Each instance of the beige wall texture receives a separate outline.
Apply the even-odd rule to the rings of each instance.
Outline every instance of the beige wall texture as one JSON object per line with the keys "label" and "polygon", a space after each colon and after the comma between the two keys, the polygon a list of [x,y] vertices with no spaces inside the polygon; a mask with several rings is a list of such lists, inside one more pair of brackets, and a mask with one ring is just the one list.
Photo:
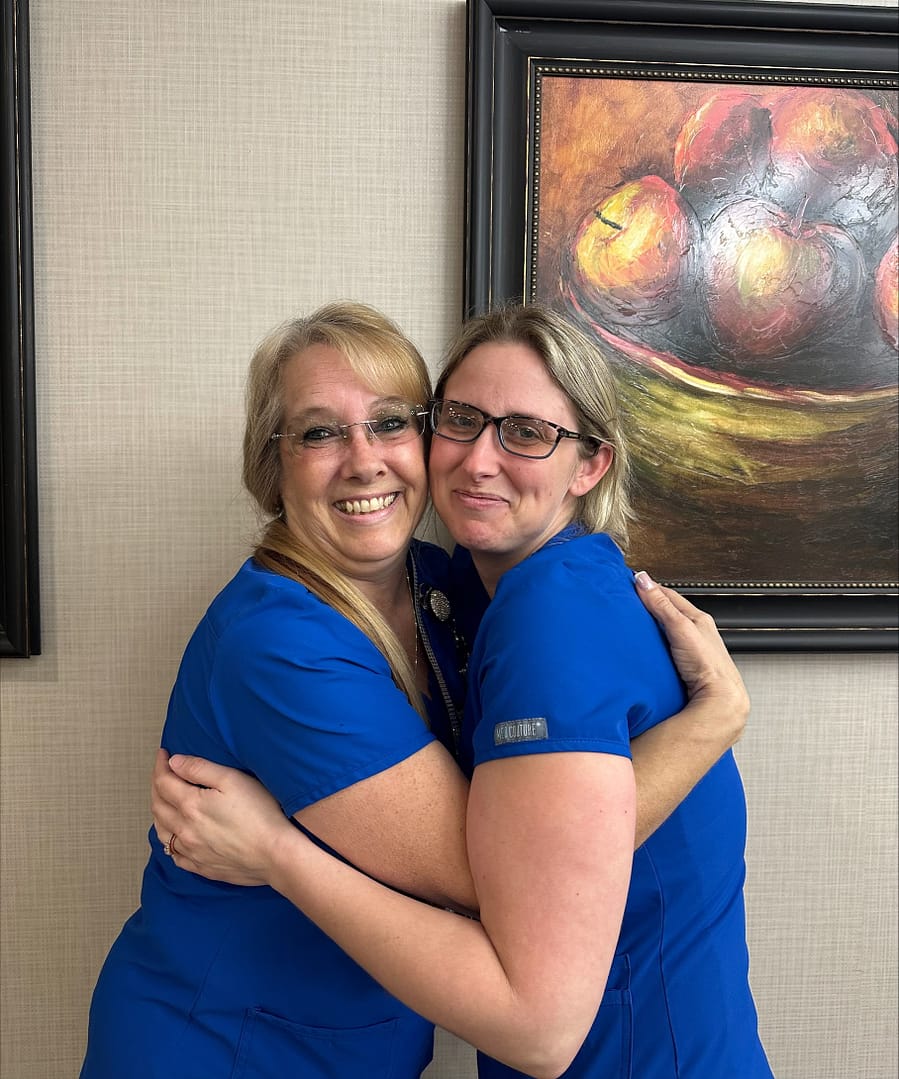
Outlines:
{"label": "beige wall texture", "polygon": [[[195,622],[247,550],[254,524],[238,485],[242,381],[253,343],[278,320],[334,297],[360,298],[386,309],[434,361],[460,314],[464,81],[464,4],[459,0],[53,0],[31,0],[35,270],[43,656],[0,666],[2,725],[2,1079],[67,1079],[78,1074],[91,989],[108,945],[136,903],[146,848],[148,774],[180,652]],[[739,754],[751,807],[747,894],[752,968],[765,1040],[779,1079],[890,1079],[896,1075],[896,839],[897,679],[895,657],[879,655],[740,656],[755,705]],[[442,1036],[429,1079],[460,1079],[474,1075],[472,1052]]]}

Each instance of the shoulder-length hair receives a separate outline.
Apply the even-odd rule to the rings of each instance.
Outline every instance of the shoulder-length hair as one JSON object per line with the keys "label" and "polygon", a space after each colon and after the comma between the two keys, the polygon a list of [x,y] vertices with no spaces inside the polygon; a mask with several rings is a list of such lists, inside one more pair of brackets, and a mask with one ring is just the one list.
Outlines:
{"label": "shoulder-length hair", "polygon": [[377,394],[395,394],[424,407],[430,396],[430,378],[423,359],[415,346],[391,320],[373,308],[359,303],[335,302],[319,308],[307,317],[288,320],[267,335],[258,346],[250,364],[246,396],[246,421],[243,445],[243,483],[267,521],[253,555],[259,565],[297,581],[359,628],[386,657],[395,681],[418,711],[424,716],[423,704],[407,654],[391,625],[350,579],[336,569],[328,551],[320,549],[291,531],[281,515],[282,464],[278,441],[271,436],[280,432],[284,419],[283,371],[286,364],[314,344],[326,344],[339,351],[359,378]]}
{"label": "shoulder-length hair", "polygon": [[[577,416],[579,432],[601,440],[611,447],[613,454],[610,468],[592,490],[578,499],[574,519],[590,532],[607,532],[624,550],[627,544],[629,523],[634,517],[630,496],[630,456],[613,372],[598,344],[556,312],[539,304],[505,304],[468,320],[448,347],[435,392],[441,398],[448,379],[473,349],[485,343],[514,343],[528,346],[538,355],[551,379],[567,396]],[[586,455],[592,451],[581,441],[579,451]]]}

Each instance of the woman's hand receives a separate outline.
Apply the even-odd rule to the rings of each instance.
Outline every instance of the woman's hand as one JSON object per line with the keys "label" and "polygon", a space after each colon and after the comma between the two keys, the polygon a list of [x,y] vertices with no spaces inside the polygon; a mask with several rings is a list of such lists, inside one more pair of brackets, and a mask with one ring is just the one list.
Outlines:
{"label": "woman's hand", "polygon": [[276,801],[258,781],[243,772],[196,757],[177,755],[170,759],[165,750],[159,749],[152,778],[151,804],[157,836],[168,845],[176,865],[207,878],[238,885],[259,885],[269,883],[276,849],[285,834],[295,831]]}
{"label": "woman's hand", "polygon": [[642,570],[634,576],[638,594],[647,609],[655,618],[666,635],[673,659],[691,700],[715,701],[724,714],[730,714],[740,725],[741,734],[750,710],[750,699],[742,678],[727,649],[712,616],[698,608],[675,590],[659,585]]}

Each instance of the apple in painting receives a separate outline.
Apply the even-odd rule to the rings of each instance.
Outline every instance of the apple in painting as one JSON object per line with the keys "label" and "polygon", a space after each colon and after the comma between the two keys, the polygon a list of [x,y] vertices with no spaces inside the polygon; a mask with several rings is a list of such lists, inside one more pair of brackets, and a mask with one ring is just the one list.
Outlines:
{"label": "apple in painting", "polygon": [[822,87],[798,87],[777,98],[771,105],[770,171],[765,196],[794,212],[805,202],[805,216],[836,224],[851,231],[873,266],[877,264],[896,225],[896,203],[898,191],[896,117],[860,91]]}
{"label": "apple in painting", "polygon": [[895,349],[899,348],[899,237],[894,237],[891,245],[888,249],[875,272],[873,301],[875,318],[889,344]]}
{"label": "apple in painting", "polygon": [[732,202],[739,197],[760,194],[769,164],[770,114],[756,95],[734,87],[726,87],[714,92],[685,121],[676,140],[674,150],[674,178],[678,188],[705,221],[712,216],[722,202]]}
{"label": "apple in painting", "polygon": [[803,222],[801,215],[792,216],[773,204],[747,198],[720,212],[709,226],[706,238],[706,303],[714,342],[735,366],[770,373],[798,350],[834,334],[858,307],[865,275],[863,259],[855,241],[840,227],[820,222]]}
{"label": "apple in painting", "polygon": [[621,185],[590,211],[577,230],[570,250],[571,274],[581,296],[600,318],[617,326],[649,326],[672,317],[681,309],[685,290],[692,282],[698,224],[691,208],[673,187],[658,176],[650,175]]}

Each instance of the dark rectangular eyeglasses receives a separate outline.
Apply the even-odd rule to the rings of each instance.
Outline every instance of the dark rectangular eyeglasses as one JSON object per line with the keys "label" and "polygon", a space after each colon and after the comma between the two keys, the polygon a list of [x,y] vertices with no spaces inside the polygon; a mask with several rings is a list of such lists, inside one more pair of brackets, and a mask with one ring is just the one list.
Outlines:
{"label": "dark rectangular eyeglasses", "polygon": [[584,442],[594,455],[604,442],[600,438],[571,431],[551,421],[516,414],[499,417],[490,416],[475,406],[453,400],[438,399],[431,402],[430,417],[433,433],[438,437],[460,443],[473,443],[489,424],[496,427],[501,447],[510,454],[531,459],[544,459],[550,457],[562,439],[571,439]]}

